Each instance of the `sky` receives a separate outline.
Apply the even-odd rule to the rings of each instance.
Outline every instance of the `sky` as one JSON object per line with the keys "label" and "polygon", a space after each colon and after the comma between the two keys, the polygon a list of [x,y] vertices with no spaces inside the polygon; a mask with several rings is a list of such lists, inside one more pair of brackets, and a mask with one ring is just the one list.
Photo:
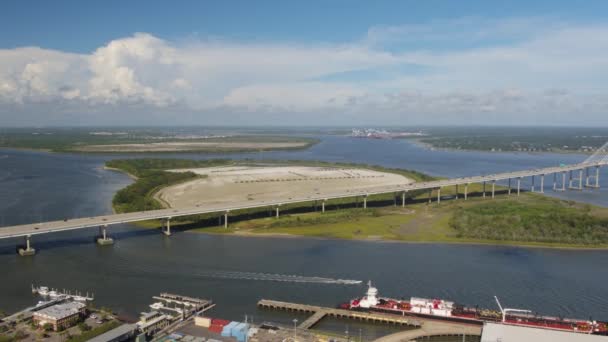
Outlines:
{"label": "sky", "polygon": [[4,0],[0,12],[0,126],[173,125],[337,126],[480,125],[519,125],[608,126],[608,1],[429,0],[421,1],[312,1],[56,1]]}

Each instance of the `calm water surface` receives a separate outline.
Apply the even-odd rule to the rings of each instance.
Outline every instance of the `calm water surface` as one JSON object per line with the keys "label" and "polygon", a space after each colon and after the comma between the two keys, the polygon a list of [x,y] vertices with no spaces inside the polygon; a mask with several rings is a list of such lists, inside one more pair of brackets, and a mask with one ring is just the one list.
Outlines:
{"label": "calm water surface", "polygon": [[[608,320],[608,251],[580,251],[463,245],[413,244],[278,238],[250,238],[183,233],[167,238],[158,233],[124,225],[110,228],[116,240],[115,246],[103,248],[93,244],[94,229],[68,232],[34,237],[34,243],[39,252],[34,258],[16,257],[14,246],[21,240],[0,240],[0,310],[13,311],[38,301],[30,294],[30,284],[36,284],[94,292],[99,306],[108,306],[125,315],[134,317],[151,303],[151,296],[166,291],[211,298],[218,303],[213,315],[240,320],[246,314],[253,315],[255,321],[268,320],[288,323],[294,316],[257,310],[255,304],[261,297],[331,306],[363,294],[365,287],[314,282],[310,277],[337,279],[373,280],[383,295],[398,297],[420,296],[443,297],[467,304],[494,307],[493,296],[498,295],[506,306],[528,308],[542,313]],[[0,150],[0,226],[109,213],[113,193],[131,182],[125,175],[101,169],[104,161],[117,156],[105,155],[52,154],[35,152]],[[439,176],[451,177],[476,175],[578,162],[586,158],[579,155],[531,154],[427,151],[402,140],[369,140],[340,137],[324,137],[321,143],[306,151],[273,152],[234,155],[235,158],[320,160],[364,163],[413,169]],[[557,195],[607,206],[608,175],[602,172],[603,189],[599,191],[569,192]],[[327,321],[325,325],[339,332],[348,323]],[[184,154],[174,157],[191,158],[207,158],[219,156]],[[368,326],[362,326],[364,336],[379,334]],[[359,332],[357,324],[349,323],[351,331]],[[299,276],[296,283],[290,275]]]}

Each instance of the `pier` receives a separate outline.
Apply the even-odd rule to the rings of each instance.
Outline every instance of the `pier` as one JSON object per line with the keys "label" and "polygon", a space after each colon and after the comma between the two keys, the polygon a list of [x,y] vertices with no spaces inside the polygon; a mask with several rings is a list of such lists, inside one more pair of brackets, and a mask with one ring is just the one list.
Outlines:
{"label": "pier", "polygon": [[301,304],[262,299],[258,303],[258,307],[269,309],[282,310],[307,313],[313,313],[310,317],[299,325],[299,329],[310,329],[325,317],[331,317],[358,320],[376,323],[393,324],[412,327],[420,327],[420,322],[416,319],[406,316],[401,316],[378,313],[353,311]]}
{"label": "pier", "polygon": [[403,316],[372,312],[365,312],[331,308],[263,299],[258,302],[258,306],[262,308],[280,310],[308,313],[313,313],[309,317],[298,326],[298,329],[310,329],[327,316],[332,317],[365,321],[371,323],[393,324],[413,328],[380,338],[376,341],[385,342],[410,341],[424,337],[443,336],[481,336],[482,325],[473,324],[467,324],[451,322],[408,316]]}

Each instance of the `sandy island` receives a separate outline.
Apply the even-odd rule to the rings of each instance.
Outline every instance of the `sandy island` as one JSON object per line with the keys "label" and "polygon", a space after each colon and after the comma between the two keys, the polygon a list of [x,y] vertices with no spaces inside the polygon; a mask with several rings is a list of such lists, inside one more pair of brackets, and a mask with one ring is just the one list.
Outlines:
{"label": "sandy island", "polygon": [[338,193],[361,191],[370,188],[408,184],[414,181],[399,174],[356,168],[318,167],[298,166],[271,166],[267,167],[247,166],[229,166],[206,168],[169,170],[175,172],[181,172],[190,171],[206,177],[161,189],[155,197],[170,207],[191,207],[197,205],[208,205],[229,204],[233,206],[258,204],[269,201],[299,199],[303,199]]}

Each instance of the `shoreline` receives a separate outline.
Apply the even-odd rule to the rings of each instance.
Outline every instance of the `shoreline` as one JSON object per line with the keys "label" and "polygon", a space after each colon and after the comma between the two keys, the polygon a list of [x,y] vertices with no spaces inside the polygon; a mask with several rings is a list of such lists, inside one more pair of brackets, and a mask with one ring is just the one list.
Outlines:
{"label": "shoreline", "polygon": [[498,154],[500,153],[523,154],[537,155],[544,154],[560,154],[565,155],[578,154],[590,156],[595,152],[569,151],[565,151],[561,150],[557,151],[528,151],[506,150],[494,151],[490,150],[474,149],[460,149],[445,147],[438,147],[431,144],[427,142],[423,142],[419,139],[409,139],[415,145],[426,150],[431,151],[459,152],[471,152],[490,153],[494,153]]}
{"label": "shoreline", "polygon": [[[250,148],[224,148],[212,149],[189,149],[170,151],[156,151],[152,150],[134,151],[109,150],[93,151],[88,151],[84,149],[88,146],[104,146],[102,145],[86,145],[77,147],[56,149],[48,148],[25,147],[5,146],[0,146],[0,149],[23,151],[29,151],[49,153],[79,154],[90,155],[101,155],[106,154],[117,155],[140,154],[144,156],[151,154],[161,154],[165,155],[182,154],[227,154],[250,153],[254,153],[278,151],[293,151],[306,150],[320,143],[320,139],[315,139],[310,141],[305,141],[293,142],[302,145],[296,146],[272,147]],[[254,145],[256,142],[252,142]]]}
{"label": "shoreline", "polygon": [[378,238],[379,239],[349,239],[326,237],[290,234],[284,233],[256,233],[238,232],[222,233],[198,231],[194,228],[183,232],[187,233],[212,235],[217,236],[229,236],[251,238],[249,237],[260,238],[297,239],[307,239],[350,242],[388,243],[417,244],[463,245],[479,246],[512,247],[530,248],[541,249],[568,250],[575,251],[608,251],[608,245],[598,245],[597,247],[589,246],[578,246],[580,245],[565,246],[545,244],[521,243],[508,241],[504,242],[490,240],[486,242],[482,241],[468,240],[457,241],[443,240],[432,241],[432,240],[425,241],[407,240],[398,240]]}
{"label": "shoreline", "polygon": [[105,165],[104,164],[103,169],[106,170],[118,172],[125,174],[131,178],[132,180],[137,181],[139,178],[136,176],[124,170],[117,168],[109,167]]}

